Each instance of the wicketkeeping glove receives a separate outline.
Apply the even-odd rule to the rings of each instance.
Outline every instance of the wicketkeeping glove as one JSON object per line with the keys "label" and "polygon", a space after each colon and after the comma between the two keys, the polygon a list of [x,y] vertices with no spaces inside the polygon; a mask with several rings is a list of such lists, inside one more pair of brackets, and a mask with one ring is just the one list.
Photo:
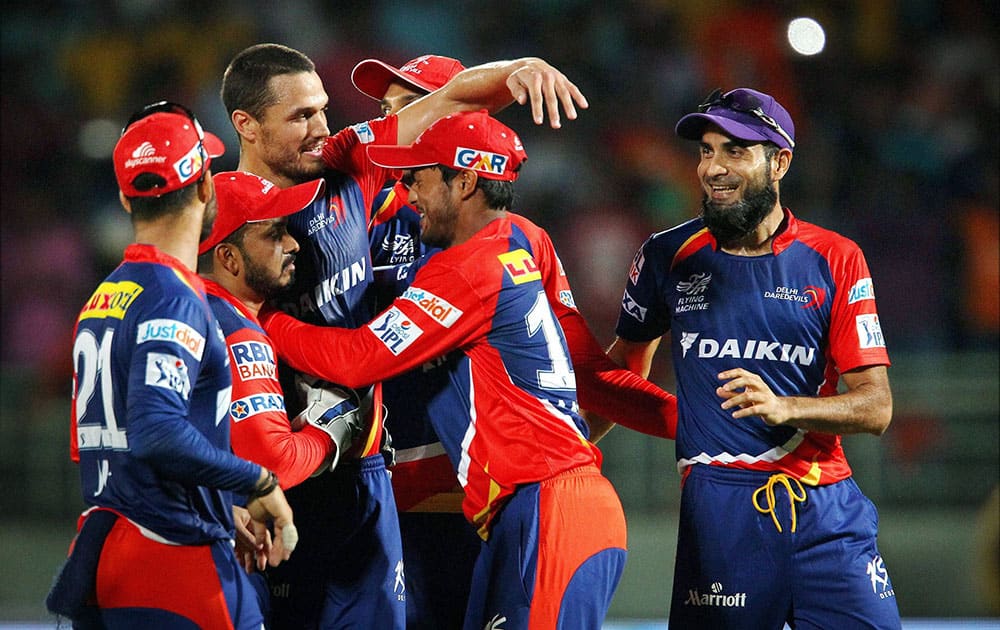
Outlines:
{"label": "wicketkeeping glove", "polygon": [[314,475],[335,468],[342,453],[349,449],[355,440],[362,434],[365,414],[370,410],[372,403],[371,397],[360,398],[356,392],[304,374],[297,374],[295,380],[296,388],[306,408],[292,421],[292,427],[295,431],[308,423],[328,433],[335,443],[335,449],[330,462],[320,467]]}

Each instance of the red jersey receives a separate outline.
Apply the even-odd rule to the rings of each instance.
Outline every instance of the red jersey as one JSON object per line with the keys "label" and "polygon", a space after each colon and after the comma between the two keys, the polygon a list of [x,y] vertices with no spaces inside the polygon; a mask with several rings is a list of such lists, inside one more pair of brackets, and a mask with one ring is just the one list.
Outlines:
{"label": "red jersey", "polygon": [[410,287],[367,326],[352,330],[310,326],[282,313],[269,311],[262,321],[285,360],[296,369],[354,387],[386,379],[460,350],[451,380],[465,400],[464,413],[431,419],[465,492],[463,512],[485,538],[494,515],[519,485],[541,481],[582,465],[599,464],[600,452],[585,438],[585,424],[578,413],[575,378],[565,338],[546,295],[542,274],[532,255],[533,242],[510,217],[496,219],[466,242],[437,253],[417,273]]}
{"label": "red jersey", "polygon": [[334,441],[323,431],[310,425],[297,432],[292,432],[286,412],[284,398],[278,379],[276,356],[270,341],[252,312],[224,288],[213,281],[204,279],[209,302],[219,322],[226,340],[232,377],[232,399],[228,416],[231,422],[231,441],[233,453],[266,467],[277,475],[283,490],[296,485],[309,477],[331,453]]}

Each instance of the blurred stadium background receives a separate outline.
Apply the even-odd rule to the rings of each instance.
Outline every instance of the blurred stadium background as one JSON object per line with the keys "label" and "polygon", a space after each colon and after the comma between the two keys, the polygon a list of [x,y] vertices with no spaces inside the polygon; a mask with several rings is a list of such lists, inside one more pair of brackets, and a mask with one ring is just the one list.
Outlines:
{"label": "blurred stadium background", "polygon": [[[905,618],[993,619],[1000,614],[998,503],[998,150],[1000,99],[997,1],[849,0],[584,2],[580,0],[544,0],[470,4],[451,1],[302,2],[153,0],[6,2],[2,23],[2,352],[0,356],[0,517],[4,554],[0,572],[0,620],[52,623],[41,602],[72,535],[80,504],[76,472],[67,457],[71,330],[81,302],[119,259],[130,230],[118,203],[109,154],[125,118],[144,103],[167,98],[189,104],[230,149],[215,170],[235,168],[238,146],[218,96],[221,75],[230,57],[249,44],[272,40],[298,48],[315,59],[330,96],[331,129],[375,116],[376,104],[352,89],[348,76],[355,62],[372,55],[397,65],[427,51],[457,57],[467,64],[537,54],[563,70],[589,96],[591,108],[559,131],[533,127],[524,110],[513,107],[499,116],[520,131],[531,159],[518,187],[517,209],[550,230],[573,282],[576,300],[600,339],[610,341],[627,266],[644,237],[696,214],[695,149],[672,136],[673,123],[716,87],[754,86],[777,96],[794,115],[799,146],[781,195],[798,216],[842,232],[864,247],[875,279],[882,322],[892,359],[895,418],[885,437],[849,437],[845,445],[860,485],[881,509],[881,547]],[[615,619],[663,619],[671,581],[679,491],[672,444],[618,428],[602,444],[606,472],[622,495],[630,525],[630,561],[610,612]],[[811,57],[794,52],[785,34],[791,18],[813,17],[825,29],[825,49]],[[658,363],[652,378],[671,389],[671,373]]]}

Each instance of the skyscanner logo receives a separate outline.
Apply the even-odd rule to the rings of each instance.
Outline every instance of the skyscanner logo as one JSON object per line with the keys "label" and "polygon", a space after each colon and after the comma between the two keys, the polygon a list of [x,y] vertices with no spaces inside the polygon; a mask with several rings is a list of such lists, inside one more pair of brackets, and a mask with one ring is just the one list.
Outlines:
{"label": "skyscanner logo", "polygon": [[460,169],[469,169],[481,172],[497,175],[502,175],[505,171],[508,160],[506,156],[485,151],[461,147],[457,147],[454,161],[454,165]]}

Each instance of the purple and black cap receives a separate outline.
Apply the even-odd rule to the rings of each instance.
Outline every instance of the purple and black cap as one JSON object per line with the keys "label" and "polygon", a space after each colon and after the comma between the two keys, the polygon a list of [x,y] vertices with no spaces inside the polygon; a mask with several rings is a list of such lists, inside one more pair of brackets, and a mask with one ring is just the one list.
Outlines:
{"label": "purple and black cap", "polygon": [[753,142],[771,142],[782,148],[794,150],[794,125],[788,111],[771,96],[749,88],[737,88],[724,94],[718,88],[699,106],[697,112],[685,115],[678,122],[675,129],[678,136],[692,140],[700,140],[706,125],[710,123],[718,126],[728,135],[736,139]]}

